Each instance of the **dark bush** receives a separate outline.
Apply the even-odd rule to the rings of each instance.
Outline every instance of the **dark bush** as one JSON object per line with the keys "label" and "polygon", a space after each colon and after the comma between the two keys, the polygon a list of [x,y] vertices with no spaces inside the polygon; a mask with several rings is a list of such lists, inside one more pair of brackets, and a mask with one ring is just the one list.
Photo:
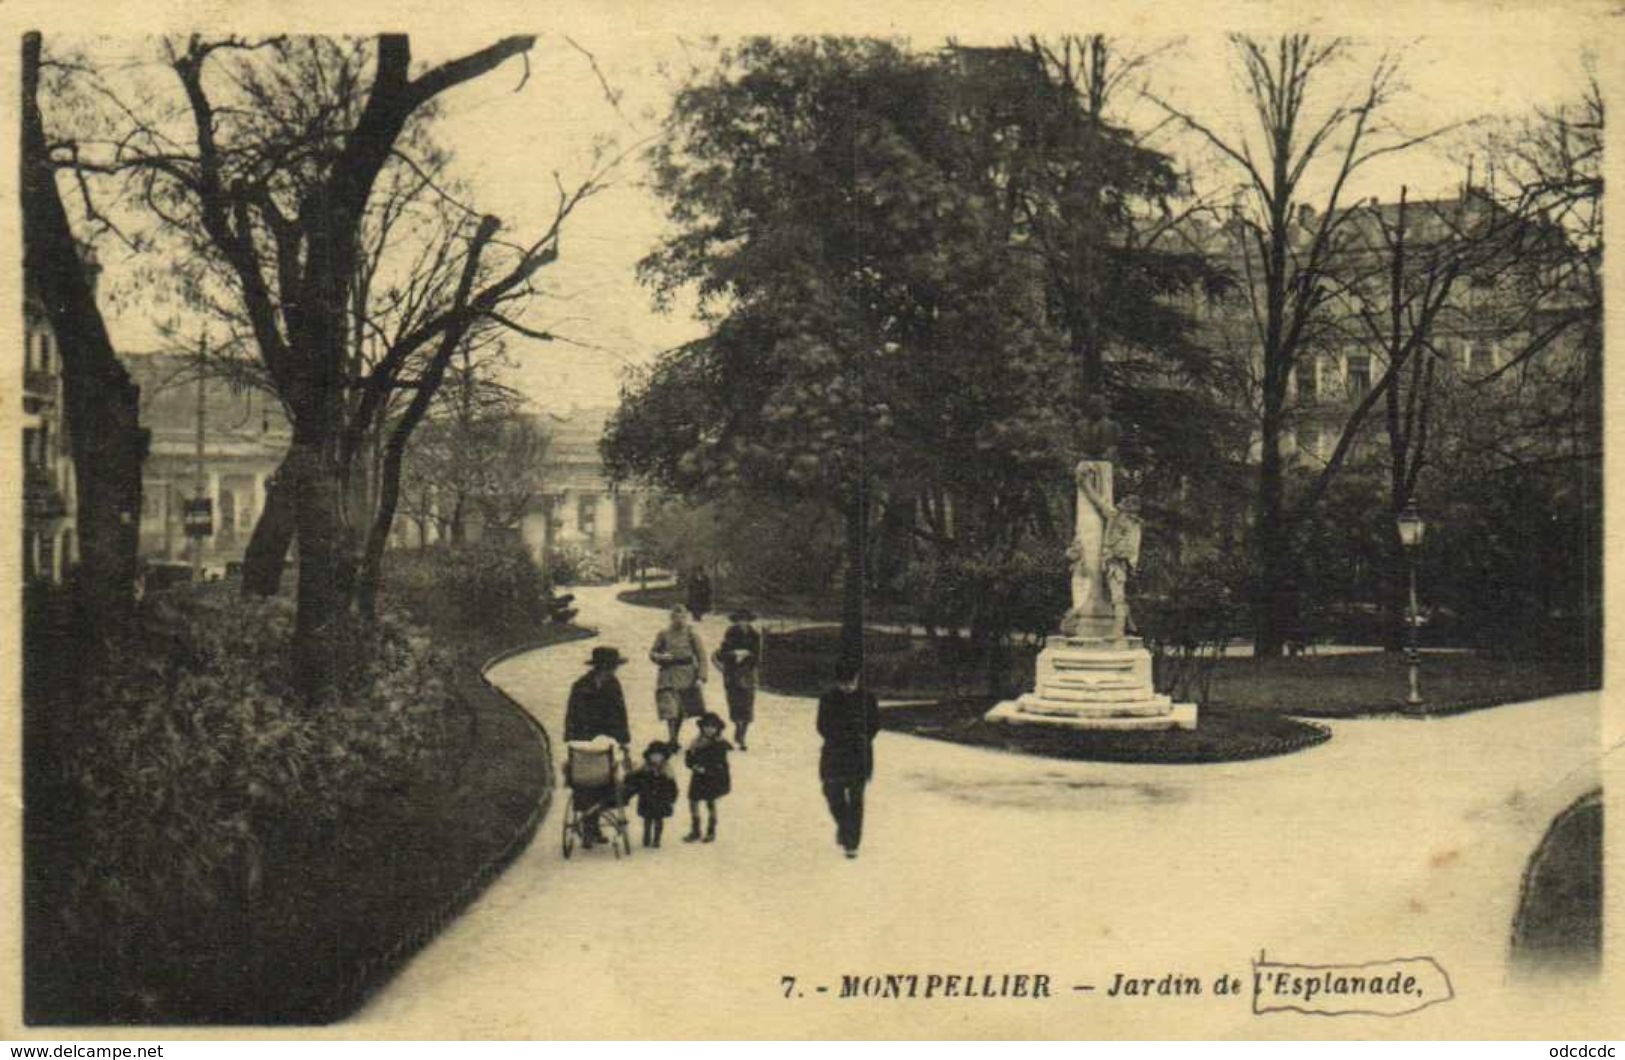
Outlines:
{"label": "dark bush", "polygon": [[[342,631],[348,663],[329,701],[301,707],[287,650],[293,607],[286,599],[247,599],[224,590],[157,595],[144,608],[139,628],[102,671],[89,677],[77,716],[78,743],[65,757],[65,788],[77,804],[62,916],[68,934],[127,968],[128,987],[162,995],[165,985],[142,978],[141,968],[184,968],[189,958],[223,949],[222,936],[238,929],[263,891],[278,886],[276,871],[288,835],[320,836],[355,808],[432,778],[447,766],[458,704],[443,682],[447,663],[419,636],[393,616]],[[140,1007],[130,998],[108,1000],[114,1011]]]}
{"label": "dark bush", "polygon": [[1214,668],[1243,621],[1246,608],[1242,581],[1246,570],[1215,552],[1187,558],[1178,565],[1163,563],[1133,584],[1130,600],[1132,621],[1152,655],[1154,680],[1158,690],[1180,701],[1205,703],[1210,699]]}
{"label": "dark bush", "polygon": [[392,553],[386,560],[385,576],[389,589],[420,621],[435,625],[444,620],[487,631],[529,630],[549,621],[568,622],[575,614],[567,608],[569,600],[555,598],[542,572],[522,542],[487,538],[475,544],[417,552]]}

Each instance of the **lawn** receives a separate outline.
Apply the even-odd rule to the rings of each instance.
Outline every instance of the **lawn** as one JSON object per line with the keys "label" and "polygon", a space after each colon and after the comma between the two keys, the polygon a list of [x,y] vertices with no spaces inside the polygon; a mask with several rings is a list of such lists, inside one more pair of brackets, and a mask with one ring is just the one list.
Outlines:
{"label": "lawn", "polygon": [[883,728],[932,739],[1059,759],[1155,764],[1202,764],[1263,758],[1303,750],[1331,739],[1326,727],[1274,713],[1213,707],[1201,711],[1196,729],[1143,732],[1081,731],[1041,725],[1017,725],[983,720],[983,715],[994,703],[987,697],[882,708]]}
{"label": "lawn", "polygon": [[[917,701],[884,710],[886,728],[929,738],[1058,758],[1171,764],[1244,760],[1299,751],[1330,739],[1329,729],[1302,719],[1329,719],[1392,714],[1400,711],[1408,688],[1405,661],[1399,653],[1321,654],[1276,659],[1228,658],[1217,661],[1210,702],[1203,704],[1195,731],[1113,733],[991,723],[981,719],[997,698],[982,692],[980,670],[965,659],[961,648],[902,633],[870,630],[866,636],[868,686],[883,700]],[[1423,713],[1448,714],[1600,687],[1597,674],[1584,665],[1558,661],[1509,660],[1468,653],[1429,653],[1422,661]],[[762,676],[766,687],[786,694],[814,696],[832,683],[839,639],[838,627],[818,626],[766,636]],[[1011,660],[1011,688],[1031,688],[1034,648],[1028,647]]]}
{"label": "lawn", "polygon": [[1602,939],[1603,863],[1603,812],[1600,788],[1583,796],[1557,816],[1530,861],[1522,883],[1519,905],[1513,928],[1512,955],[1515,968],[1523,972],[1564,972],[1594,975],[1600,970]]}
{"label": "lawn", "polygon": [[[1369,652],[1358,654],[1319,654],[1269,659],[1230,657],[1217,661],[1212,687],[1212,702],[1239,712],[1258,711],[1315,718],[1342,718],[1400,712],[1407,692],[1406,664],[1400,653]],[[1426,714],[1445,714],[1600,688],[1600,674],[1584,661],[1509,659],[1464,652],[1427,652],[1421,662],[1421,680]],[[877,696],[893,699],[975,698],[982,674],[954,647],[933,645],[929,638],[871,629],[867,636],[867,678]],[[815,695],[832,681],[838,643],[837,627],[820,626],[768,634],[764,647],[763,681],[772,690],[798,695]],[[1034,648],[1017,649],[1011,665],[1011,687],[1030,688]]]}
{"label": "lawn", "polygon": [[[1236,709],[1275,712],[1315,718],[1342,718],[1402,712],[1408,687],[1406,662],[1400,653],[1375,652],[1343,655],[1328,654],[1269,659],[1227,658],[1219,662],[1213,685],[1214,700]],[[1601,676],[1581,662],[1497,658],[1474,653],[1429,653],[1422,655],[1420,681],[1424,702],[1419,712],[1433,715],[1454,713],[1599,688]]]}

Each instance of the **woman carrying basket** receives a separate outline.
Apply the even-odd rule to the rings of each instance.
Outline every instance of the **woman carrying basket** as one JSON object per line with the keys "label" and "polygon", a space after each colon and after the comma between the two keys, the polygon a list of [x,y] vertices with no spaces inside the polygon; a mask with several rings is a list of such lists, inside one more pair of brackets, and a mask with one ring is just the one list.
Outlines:
{"label": "woman carrying basket", "polygon": [[659,668],[656,691],[657,714],[667,725],[670,743],[674,749],[678,747],[682,720],[686,717],[699,717],[706,713],[702,687],[708,678],[708,664],[704,646],[690,622],[687,609],[679,605],[672,607],[670,624],[657,635],[649,657]]}

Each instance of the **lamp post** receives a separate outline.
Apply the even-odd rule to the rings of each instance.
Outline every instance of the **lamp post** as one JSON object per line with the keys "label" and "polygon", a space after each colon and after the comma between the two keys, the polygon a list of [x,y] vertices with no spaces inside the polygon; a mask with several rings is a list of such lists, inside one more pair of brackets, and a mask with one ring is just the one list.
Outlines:
{"label": "lamp post", "polygon": [[1405,703],[1408,708],[1414,710],[1423,704],[1419,681],[1420,654],[1419,647],[1419,630],[1420,618],[1417,596],[1417,572],[1419,551],[1425,535],[1426,524],[1416,508],[1413,500],[1409,500],[1396,520],[1399,537],[1407,557],[1409,572],[1409,600],[1405,654],[1408,670],[1409,688]]}

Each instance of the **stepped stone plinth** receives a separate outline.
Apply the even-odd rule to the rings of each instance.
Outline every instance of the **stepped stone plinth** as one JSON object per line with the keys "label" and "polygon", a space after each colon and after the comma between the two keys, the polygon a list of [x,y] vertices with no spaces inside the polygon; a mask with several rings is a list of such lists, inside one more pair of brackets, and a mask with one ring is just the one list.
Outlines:
{"label": "stepped stone plinth", "polygon": [[1153,690],[1150,655],[1137,637],[1078,637],[1062,635],[1048,638],[1045,649],[1038,656],[1034,690],[1012,701],[1001,702],[985,715],[988,721],[1056,726],[1090,730],[1134,730],[1195,729],[1197,718],[1196,704],[1175,703],[1166,695]]}

